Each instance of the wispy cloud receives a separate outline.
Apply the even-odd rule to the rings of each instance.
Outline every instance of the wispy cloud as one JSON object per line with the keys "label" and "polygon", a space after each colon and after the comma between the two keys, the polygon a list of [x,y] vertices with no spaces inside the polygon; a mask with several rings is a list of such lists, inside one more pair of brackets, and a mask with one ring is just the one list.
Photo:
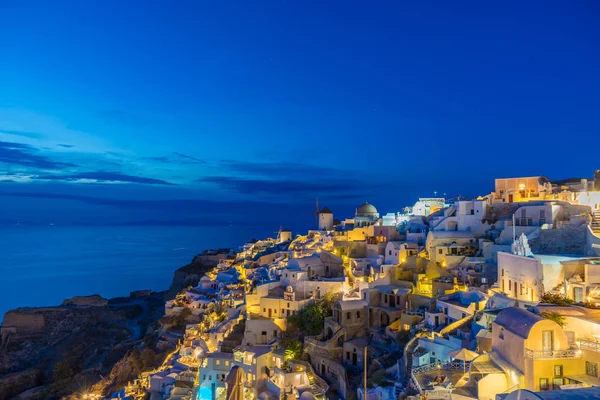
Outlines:
{"label": "wispy cloud", "polygon": [[232,160],[221,160],[220,167],[227,169],[233,172],[248,175],[268,177],[304,177],[308,176],[323,177],[345,176],[349,172],[328,167],[318,166],[294,162],[276,162],[260,163]]}
{"label": "wispy cloud", "polygon": [[171,156],[157,156],[143,157],[144,160],[152,161],[167,164],[177,164],[181,165],[200,164],[206,164],[206,162],[200,159],[177,152],[173,152]]}
{"label": "wispy cloud", "polygon": [[71,163],[56,161],[46,156],[37,154],[38,150],[34,147],[26,144],[0,141],[0,163],[19,165],[32,168],[49,170],[62,169],[68,167],[76,167],[76,165]]}
{"label": "wispy cloud", "polygon": [[187,160],[191,160],[197,163],[203,164],[206,162],[202,160],[195,157],[194,157],[184,154],[178,152],[174,152],[173,154],[179,157]]}
{"label": "wispy cloud", "polygon": [[155,156],[153,157],[144,157],[141,159],[145,160],[159,162],[163,163],[168,164],[172,163],[172,159],[169,158],[164,156]]}
{"label": "wispy cloud", "polygon": [[55,190],[33,191],[20,191],[16,190],[12,191],[6,190],[0,192],[0,197],[18,197],[44,199],[67,200],[72,200],[95,205],[112,206],[125,209],[132,209],[150,211],[155,211],[168,209],[175,210],[187,213],[200,211],[204,213],[224,213],[228,215],[232,213],[248,213],[254,211],[267,212],[274,207],[283,208],[291,208],[296,207],[288,202],[282,202],[278,203],[272,202],[240,200],[218,200],[196,199],[163,199],[159,200],[139,199],[124,199],[113,197],[106,197],[94,196],[72,193],[64,193],[60,192],[61,188],[57,187]]}
{"label": "wispy cloud", "polygon": [[64,181],[68,182],[81,181],[104,182],[114,182],[131,183],[155,185],[173,185],[172,183],[159,179],[149,178],[125,174],[116,172],[102,171],[95,171],[91,172],[82,172],[74,174],[60,175],[39,175],[34,178],[41,180]]}
{"label": "wispy cloud", "polygon": [[60,143],[62,144],[57,144],[57,146],[65,148],[73,148],[74,146],[75,145],[68,144],[64,144]]}
{"label": "wispy cloud", "polygon": [[213,184],[220,188],[241,194],[254,195],[261,194],[284,195],[306,194],[317,195],[324,193],[332,193],[347,192],[355,190],[359,186],[356,181],[344,180],[330,180],[332,181],[314,180],[309,181],[303,180],[272,180],[250,179],[243,179],[231,177],[217,176],[199,178],[197,182]]}
{"label": "wispy cloud", "polygon": [[45,135],[41,133],[36,132],[22,131],[18,130],[14,130],[0,129],[0,133],[2,133],[10,135],[22,137],[36,139],[40,139],[44,137],[45,137]]}

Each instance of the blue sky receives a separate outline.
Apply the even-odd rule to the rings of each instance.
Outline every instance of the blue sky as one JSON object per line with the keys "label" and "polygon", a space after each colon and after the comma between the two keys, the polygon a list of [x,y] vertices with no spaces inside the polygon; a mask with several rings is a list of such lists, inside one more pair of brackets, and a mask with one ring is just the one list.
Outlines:
{"label": "blue sky", "polygon": [[341,215],[351,212],[354,206],[368,200],[383,212],[396,211],[420,197],[447,192],[449,197],[489,193],[495,177],[537,175],[561,178],[592,175],[598,165],[597,139],[600,135],[600,27],[598,2],[447,2],[175,1],[29,1],[5,0],[0,3],[0,183],[1,222],[121,223],[151,220],[218,224],[225,220],[234,225],[256,223],[308,224],[315,197]]}

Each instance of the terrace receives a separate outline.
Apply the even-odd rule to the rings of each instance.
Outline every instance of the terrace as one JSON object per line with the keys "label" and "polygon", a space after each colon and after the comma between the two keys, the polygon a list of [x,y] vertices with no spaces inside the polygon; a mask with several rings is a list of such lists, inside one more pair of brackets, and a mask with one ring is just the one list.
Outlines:
{"label": "terrace", "polygon": [[450,362],[445,364],[436,363],[414,368],[411,370],[411,382],[413,387],[423,396],[428,399],[451,399],[453,394],[471,398],[477,398],[475,387],[467,387],[464,385],[468,382],[469,372],[469,366],[467,365],[465,373],[465,366],[460,362]]}

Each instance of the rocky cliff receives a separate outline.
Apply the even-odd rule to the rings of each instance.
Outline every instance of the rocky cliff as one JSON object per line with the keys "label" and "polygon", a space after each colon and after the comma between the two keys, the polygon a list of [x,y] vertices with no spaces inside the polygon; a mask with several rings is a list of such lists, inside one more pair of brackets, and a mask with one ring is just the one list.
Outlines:
{"label": "rocky cliff", "polygon": [[159,321],[164,314],[164,302],[166,297],[173,297],[184,288],[197,285],[203,275],[218,264],[221,259],[231,257],[228,249],[213,251],[208,250],[194,257],[191,263],[176,270],[168,293],[133,292],[130,297],[106,300],[97,295],[75,297],[64,301],[61,306],[17,309],[6,312],[0,332],[0,400],[4,400],[15,397],[25,399],[56,399],[69,396],[89,388],[106,394],[121,387],[140,373],[160,365],[166,353],[172,350],[172,345],[161,338]]}
{"label": "rocky cliff", "polygon": [[180,268],[175,271],[172,283],[169,289],[168,295],[172,298],[184,288],[191,286],[197,286],[201,277],[207,272],[218,265],[220,260],[228,258],[229,249],[221,249],[224,251],[213,254],[206,251],[194,257],[191,263]]}
{"label": "rocky cliff", "polygon": [[79,298],[56,307],[22,308],[10,311],[4,317],[1,331],[0,348],[0,400],[8,399],[27,391],[28,399],[53,399],[78,391],[100,380],[100,375],[109,373],[114,364],[156,328],[156,322],[164,313],[164,294],[157,293],[149,296],[134,298],[120,298],[108,300],[97,298],[83,300]]}

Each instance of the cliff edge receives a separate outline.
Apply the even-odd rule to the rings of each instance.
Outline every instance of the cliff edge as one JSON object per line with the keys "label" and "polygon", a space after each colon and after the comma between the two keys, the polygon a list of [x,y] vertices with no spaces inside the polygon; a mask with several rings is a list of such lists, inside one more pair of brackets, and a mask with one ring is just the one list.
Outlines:
{"label": "cliff edge", "polygon": [[110,372],[114,364],[141,341],[146,336],[154,331],[156,323],[164,313],[164,293],[154,293],[148,296],[123,298],[107,300],[97,296],[80,297],[67,300],[60,307],[20,308],[6,313],[0,330],[0,400],[12,398],[28,391],[28,398],[50,399],[59,398],[89,386],[99,380],[101,375]]}

